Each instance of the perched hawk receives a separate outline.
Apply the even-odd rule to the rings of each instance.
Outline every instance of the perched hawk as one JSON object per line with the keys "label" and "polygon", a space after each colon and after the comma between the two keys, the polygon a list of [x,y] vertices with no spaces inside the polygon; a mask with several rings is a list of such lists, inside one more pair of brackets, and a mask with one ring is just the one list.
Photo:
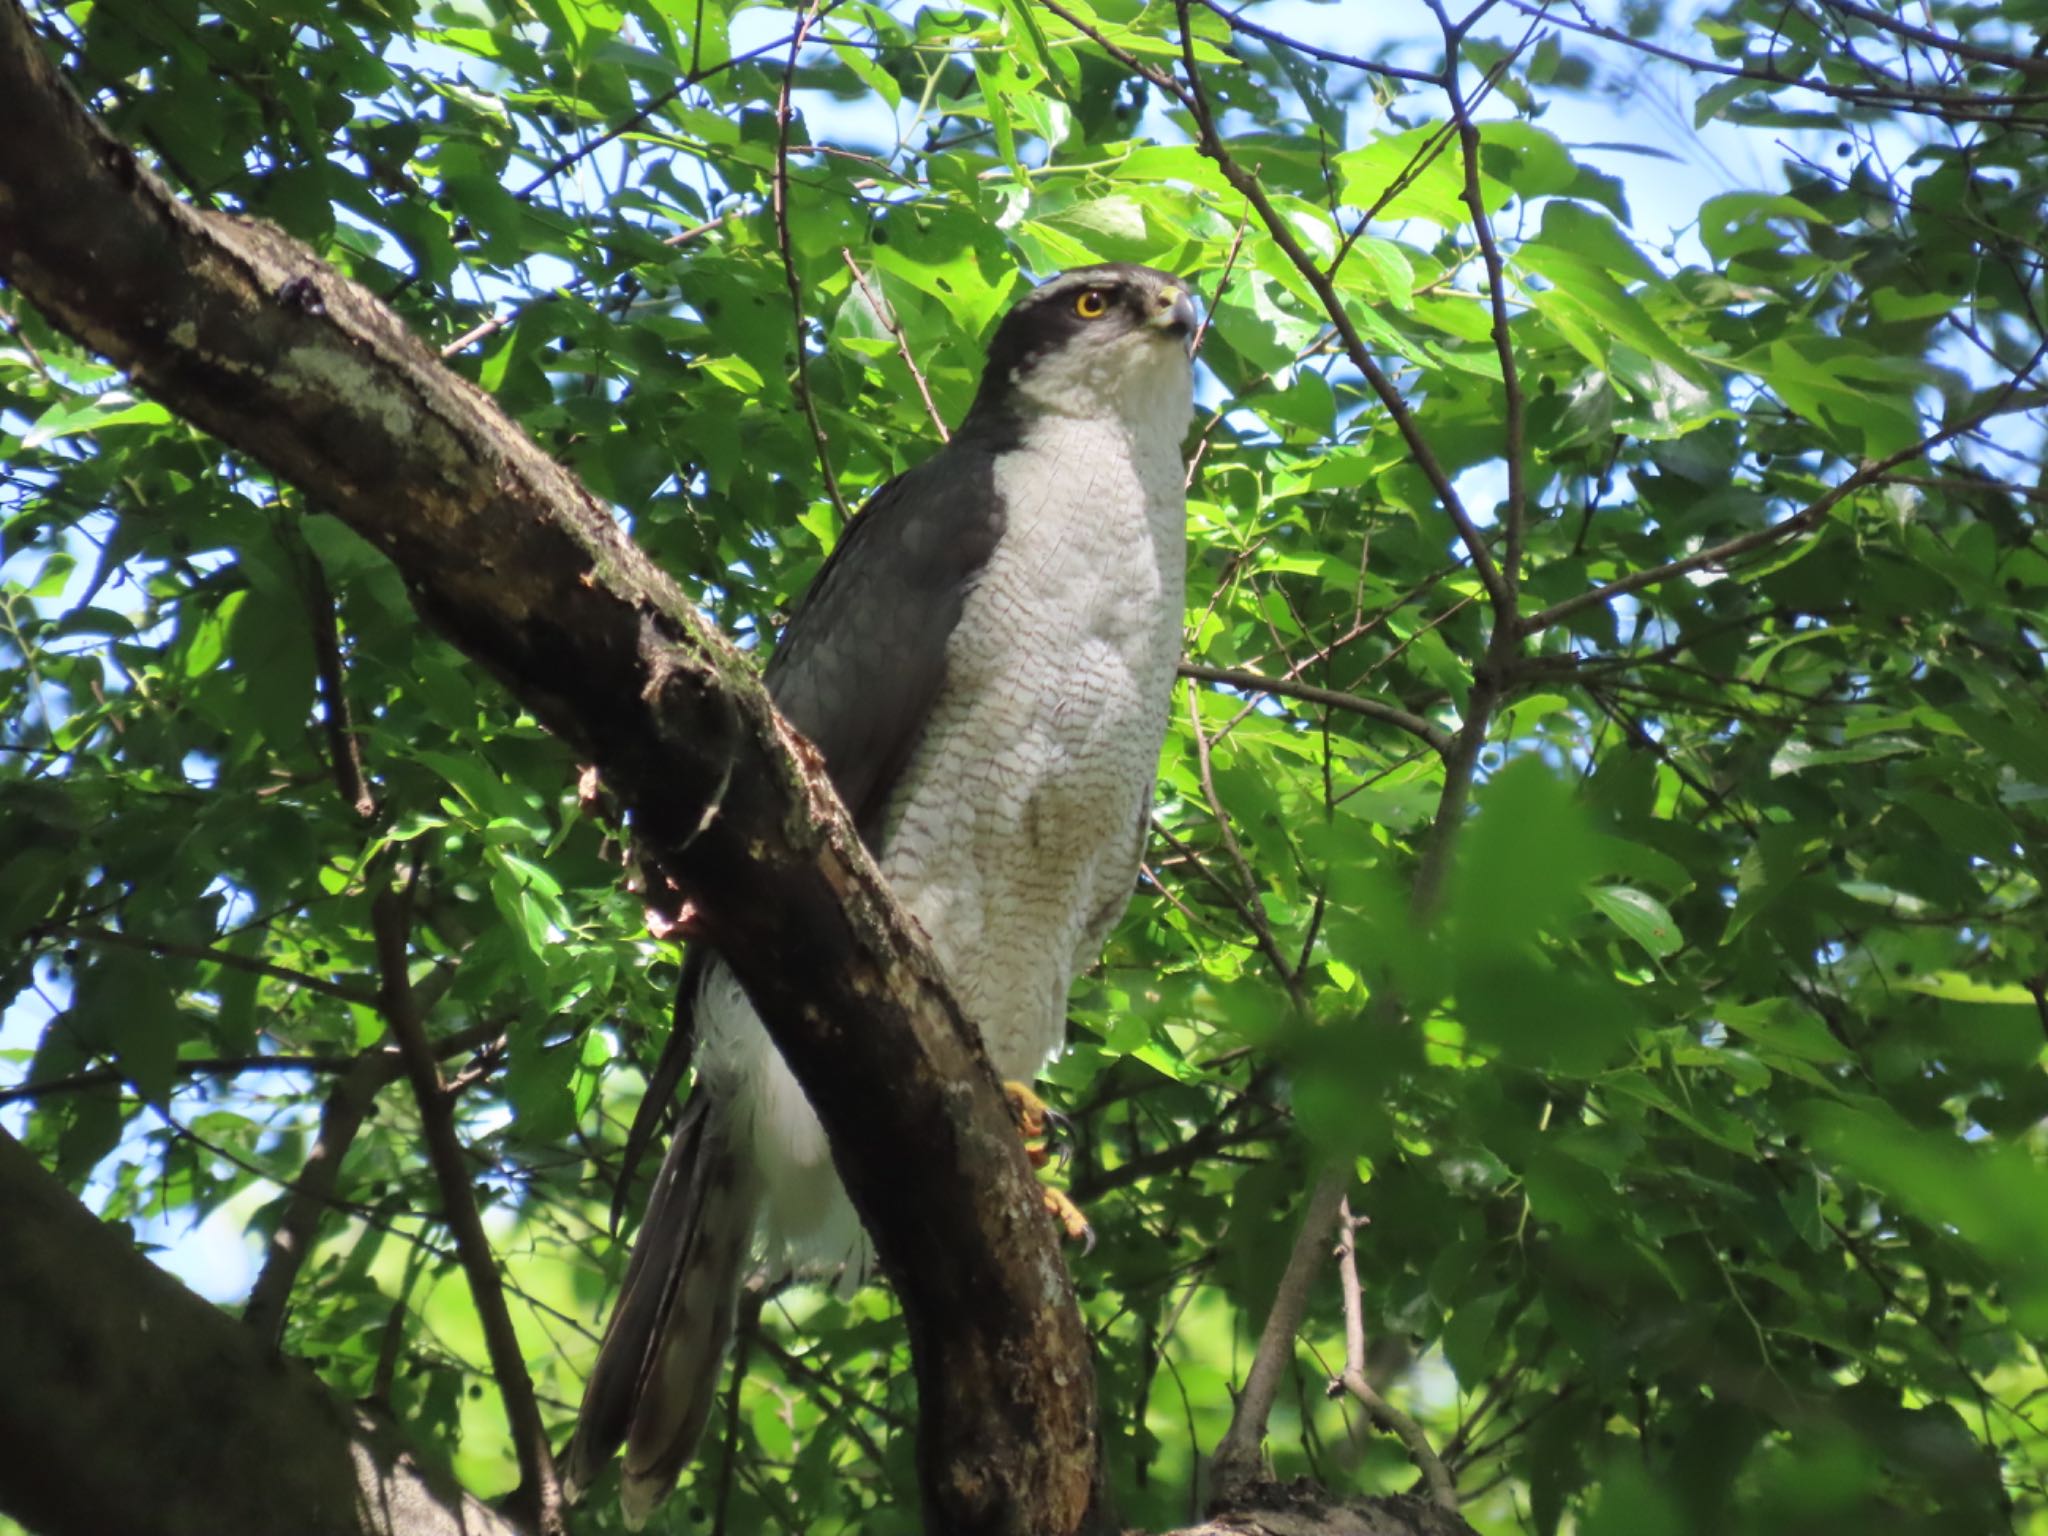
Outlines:
{"label": "perched hawk", "polygon": [[[1029,293],[998,325],[975,402],[948,446],[881,489],[848,528],[795,614],[765,676],[778,707],[813,743],[897,896],[926,932],[959,1001],[1004,1077],[1029,1080],[1061,1045],[1070,982],[1095,958],[1133,890],[1180,644],[1185,552],[1182,442],[1191,414],[1192,301],[1177,279],[1146,266],[1108,264],[1069,271]],[[681,1112],[590,1381],[564,1475],[571,1497],[591,1483],[623,1440],[622,1506],[635,1527],[672,1489],[708,1418],[740,1284],[760,1238],[770,1270],[864,1272],[870,1251],[804,1095],[724,964],[700,951],[685,970],[683,1003],[695,1013],[697,1085]],[[649,1091],[654,1114],[663,1111],[683,1068],[679,1052]]]}

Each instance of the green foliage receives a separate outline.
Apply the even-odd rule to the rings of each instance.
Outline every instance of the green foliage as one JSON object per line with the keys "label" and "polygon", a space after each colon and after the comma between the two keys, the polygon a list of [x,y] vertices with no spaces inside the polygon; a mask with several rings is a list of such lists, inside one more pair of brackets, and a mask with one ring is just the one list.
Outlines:
{"label": "green foliage", "polygon": [[[917,458],[972,397],[983,337],[1031,272],[1125,258],[1186,272],[1211,300],[1188,591],[1188,660],[1292,686],[1186,685],[1164,756],[1151,877],[1073,1009],[1072,1046],[1047,1074],[1076,1131],[1068,1179],[1103,1234],[1076,1271],[1097,1339],[1112,1483],[1131,1524],[1174,1522],[1227,1416],[1318,1158],[1350,1159],[1372,1364],[1430,1432],[1487,1532],[2048,1531],[2048,920],[2047,546],[2041,534],[2041,73],[1928,45],[1838,7],[1733,2],[1674,39],[1646,4],[1619,31],[1697,53],[1696,120],[1754,126],[1798,151],[1745,187],[1699,186],[1696,224],[1668,246],[1644,238],[1606,158],[1544,121],[1556,106],[1636,79],[1627,51],[1501,11],[1464,40],[1468,95],[1489,75],[1471,178],[1442,92],[1258,42],[1196,5],[1189,46],[1208,103],[1494,545],[1521,520],[1520,621],[1506,628],[1403,430],[1346,355],[1318,289],[1196,144],[1196,119],[1131,67],[1184,68],[1172,6],[828,6],[791,69],[790,15],[723,1],[276,5],[92,0],[35,17],[79,92],[188,197],[278,222],[398,310],[582,478],[730,631],[765,640],[839,532],[806,405],[848,502]],[[568,754],[420,620],[380,554],[140,395],[10,294],[0,346],[0,997],[14,1000],[8,1122],[112,1220],[231,1212],[265,1235],[285,1216],[340,1068],[385,1037],[369,896],[402,869],[413,882],[409,970],[460,1089],[459,1116],[544,1406],[565,1427],[625,1252],[603,1229],[619,1143],[663,1031],[679,954],[648,933],[630,861]],[[407,1092],[394,1082],[348,1149],[285,1335],[342,1393],[379,1398],[482,1492],[511,1485],[512,1458]],[[778,1296],[668,1529],[914,1530],[907,1348],[885,1292]],[[1335,1272],[1322,1279],[1270,1443],[1276,1466],[1355,1493],[1407,1488],[1414,1469],[1322,1387],[1344,1356]],[[1911,25],[2024,56],[2039,14],[1934,1]],[[1512,382],[1503,377],[1469,191],[1498,237]],[[1347,696],[1473,733],[1465,766]],[[1734,541],[1729,557],[1591,602],[1588,592]],[[1509,490],[1504,422],[1526,415],[1525,506]],[[1410,898],[1441,845],[1441,904]],[[1859,465],[1901,459],[1825,503]]]}

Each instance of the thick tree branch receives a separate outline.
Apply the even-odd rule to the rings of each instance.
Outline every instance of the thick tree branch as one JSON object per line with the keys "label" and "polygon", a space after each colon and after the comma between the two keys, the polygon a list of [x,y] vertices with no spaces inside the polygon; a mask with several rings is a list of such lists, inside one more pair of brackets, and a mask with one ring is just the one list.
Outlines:
{"label": "thick tree branch", "polygon": [[[190,209],[92,121],[61,86],[15,0],[0,0],[0,272],[63,330],[112,359],[154,396],[316,498],[399,565],[427,621],[499,676],[523,704],[601,771],[632,814],[638,838],[697,908],[820,1113],[846,1185],[904,1302],[921,1398],[920,1468],[932,1530],[1051,1534],[1078,1530],[1097,1498],[1094,1411],[1089,1348],[1049,1221],[987,1058],[854,834],[817,761],[772,710],[750,666],[621,532],[612,516],[368,295],[269,226]],[[72,1446],[73,1472],[86,1479],[110,1443],[93,1436]]]}
{"label": "thick tree branch", "polygon": [[99,1536],[113,1531],[171,1536],[271,1536],[284,1519],[295,1536],[518,1536],[511,1524],[410,1458],[394,1431],[342,1405],[302,1368],[279,1362],[256,1336],[137,1253],[126,1228],[96,1220],[12,1138],[0,1130],[0,1209],[6,1212],[6,1240],[0,1242],[0,1337],[8,1341],[5,1385],[0,1400],[0,1507],[44,1536]]}

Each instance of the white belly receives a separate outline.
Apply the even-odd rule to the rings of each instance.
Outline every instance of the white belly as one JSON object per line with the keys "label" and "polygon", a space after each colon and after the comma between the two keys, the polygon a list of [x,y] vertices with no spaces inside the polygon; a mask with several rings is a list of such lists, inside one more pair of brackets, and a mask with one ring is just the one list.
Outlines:
{"label": "white belly", "polygon": [[1097,958],[1080,950],[1106,908],[1119,913],[1132,890],[1179,646],[1184,559],[1177,462],[1172,465],[1172,503],[1147,517],[1148,500],[1127,459],[1088,453],[1085,441],[1053,450],[1060,473],[1035,475],[1022,466],[997,481],[1009,509],[1005,536],[969,602],[948,654],[948,684],[908,778],[913,787],[884,830],[882,866],[895,891],[927,931],[968,1017],[976,1021],[998,1070],[1008,1078],[1033,1077],[1062,1041],[1066,996],[1075,974]]}
{"label": "white belly", "polygon": [[[966,1016],[977,1025],[1001,1076],[1032,1078],[1062,1043],[1067,993],[1132,893],[1179,648],[1185,556],[1182,472],[1176,445],[1134,458],[1128,443],[1094,441],[1102,428],[1058,418],[1034,427],[1028,453],[1003,460],[996,483],[1008,509],[1005,532],[948,645],[946,685],[879,838],[881,870],[931,941]],[[733,1084],[762,1177],[770,1265],[866,1268],[866,1241],[831,1169],[825,1137],[789,1071],[723,967],[714,967],[700,1001],[703,1071]]]}

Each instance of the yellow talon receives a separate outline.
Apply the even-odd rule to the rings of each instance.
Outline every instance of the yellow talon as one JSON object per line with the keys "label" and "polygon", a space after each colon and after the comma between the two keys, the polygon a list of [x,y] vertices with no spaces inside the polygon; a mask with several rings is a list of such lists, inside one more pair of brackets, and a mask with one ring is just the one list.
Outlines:
{"label": "yellow talon", "polygon": [[1083,1242],[1083,1256],[1092,1252],[1095,1239],[1092,1227],[1079,1207],[1065,1192],[1051,1187],[1043,1187],[1042,1193],[1046,1209],[1061,1225],[1068,1240]]}
{"label": "yellow talon", "polygon": [[1045,1143],[1053,1113],[1028,1085],[1018,1082],[1004,1082],[1003,1088],[1028,1156],[1034,1167],[1043,1167],[1050,1155]]}
{"label": "yellow talon", "polygon": [[[1043,1167],[1050,1159],[1051,1153],[1046,1143],[1050,1126],[1058,1117],[1028,1085],[1012,1081],[1003,1085],[1028,1158],[1034,1167]],[[1077,1204],[1062,1191],[1047,1186],[1042,1191],[1046,1209],[1060,1224],[1068,1239],[1084,1243],[1084,1255],[1092,1250],[1094,1239],[1092,1227]]]}

